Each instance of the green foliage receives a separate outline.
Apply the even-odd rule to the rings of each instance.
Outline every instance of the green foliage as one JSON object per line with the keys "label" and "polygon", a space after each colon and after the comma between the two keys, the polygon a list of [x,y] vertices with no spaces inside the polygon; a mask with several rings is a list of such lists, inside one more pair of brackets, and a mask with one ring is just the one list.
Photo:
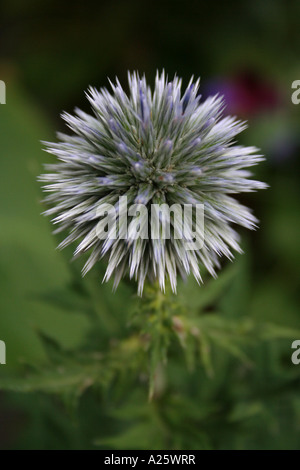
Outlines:
{"label": "green foliage", "polygon": [[[63,341],[57,342],[39,334],[48,359],[47,366],[26,366],[21,374],[0,379],[0,389],[15,392],[41,392],[58,396],[73,414],[80,414],[80,398],[92,393],[98,397],[96,406],[109,416],[109,421],[117,423],[113,433],[99,437],[93,435],[88,446],[114,449],[147,448],[160,449],[168,447],[176,449],[215,448],[231,446],[240,440],[234,438],[244,426],[255,426],[255,422],[271,423],[275,430],[278,425],[274,408],[274,389],[288,388],[298,382],[295,373],[284,374],[275,369],[280,365],[276,360],[264,366],[275,388],[270,387],[262,393],[256,382],[263,370],[257,368],[258,349],[271,358],[268,342],[273,346],[281,339],[286,347],[295,336],[300,336],[300,331],[265,322],[259,322],[245,315],[239,315],[235,319],[228,310],[216,313],[230,292],[229,287],[238,282],[245,267],[238,261],[237,266],[228,266],[218,281],[211,281],[201,288],[189,284],[180,286],[182,294],[178,297],[169,292],[164,296],[156,286],[147,286],[144,299],[139,299],[130,294],[131,302],[123,312],[111,310],[111,314],[118,316],[118,322],[108,322],[104,309],[98,312],[92,307],[98,299],[93,299],[97,292],[98,276],[82,283],[85,288],[81,294],[70,287],[43,296],[45,301],[56,304],[62,298],[61,308],[76,312],[75,305],[85,310],[90,324],[85,344],[69,352],[63,345]],[[187,292],[193,292],[193,301],[188,309]],[[226,429],[234,440],[226,442]],[[245,385],[253,383],[252,388],[245,390]],[[299,404],[293,402],[299,416]],[[229,377],[232,385],[228,389]],[[245,305],[241,300],[240,309]]]}

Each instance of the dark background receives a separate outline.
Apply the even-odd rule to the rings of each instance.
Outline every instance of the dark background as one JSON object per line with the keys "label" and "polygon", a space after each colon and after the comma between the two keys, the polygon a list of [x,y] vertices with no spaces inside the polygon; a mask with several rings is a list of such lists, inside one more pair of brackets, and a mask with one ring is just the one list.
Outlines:
{"label": "dark background", "polygon": [[[140,404],[147,419],[135,415],[126,398],[115,398],[99,406],[99,397],[84,395],[78,417],[70,416],[58,399],[37,393],[2,392],[0,396],[0,448],[94,448],[94,437],[101,436],[101,445],[111,448],[256,448],[299,448],[300,430],[299,366],[291,364],[291,341],[299,338],[299,278],[300,248],[299,193],[300,107],[291,103],[292,82],[300,78],[300,2],[282,0],[213,2],[191,1],[123,1],[81,2],[2,0],[0,10],[0,79],[6,82],[7,104],[0,106],[0,211],[1,217],[0,244],[0,338],[7,344],[7,365],[0,365],[0,389],[2,377],[21,374],[25,363],[43,366],[47,359],[40,333],[44,333],[69,351],[76,351],[83,343],[89,325],[83,311],[68,312],[61,306],[41,301],[41,294],[67,284],[70,280],[68,257],[54,250],[56,241],[52,235],[49,222],[41,217],[40,191],[36,178],[48,157],[42,153],[40,140],[55,139],[55,130],[65,130],[59,116],[63,109],[71,113],[76,105],[88,111],[84,93],[88,86],[108,86],[107,78],[118,77],[126,89],[127,70],[144,72],[152,85],[156,71],[164,69],[170,78],[176,73],[187,83],[191,75],[200,76],[203,97],[218,92],[224,94],[228,112],[248,121],[249,129],[240,136],[240,143],[259,146],[267,159],[255,171],[256,178],[268,182],[270,189],[243,198],[243,202],[252,207],[261,222],[259,231],[251,234],[241,230],[245,255],[237,257],[230,285],[222,295],[221,313],[236,318],[250,318],[255,322],[267,321],[294,331],[290,339],[273,340],[267,345],[255,346],[251,354],[253,366],[250,372],[228,359],[229,369],[219,364],[215,375],[223,379],[211,381],[198,370],[194,374],[202,377],[199,395],[192,393],[192,384],[183,390],[180,410],[168,389],[160,400],[160,412],[167,415],[168,431],[158,432],[153,410],[142,393],[137,395],[134,386],[127,391],[132,401]],[[125,294],[122,290],[104,307],[114,315],[123,315]],[[179,388],[188,379],[182,367],[176,374]],[[199,288],[194,286],[186,297],[192,304],[199,295]],[[194,420],[193,413],[214,408],[211,419],[209,414]],[[110,296],[99,282],[101,297]],[[188,409],[192,401],[194,412]]]}

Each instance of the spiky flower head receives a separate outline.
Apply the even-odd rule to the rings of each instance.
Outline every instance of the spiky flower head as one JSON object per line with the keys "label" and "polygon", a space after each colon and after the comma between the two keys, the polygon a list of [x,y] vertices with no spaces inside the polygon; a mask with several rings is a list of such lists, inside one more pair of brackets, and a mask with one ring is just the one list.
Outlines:
{"label": "spiky flower head", "polygon": [[[115,84],[110,83],[113,90],[89,88],[87,96],[93,111],[93,116],[76,108],[74,116],[66,113],[61,115],[74,135],[58,134],[59,143],[46,143],[46,150],[57,157],[59,162],[46,166],[47,173],[41,176],[40,180],[46,182],[44,190],[50,193],[44,200],[52,207],[44,213],[55,216],[52,223],[59,225],[57,231],[70,231],[67,237],[60,245],[60,249],[80,239],[75,256],[87,251],[92,252],[83,269],[84,275],[99,260],[106,255],[108,262],[105,281],[115,274],[115,287],[126,273],[138,280],[138,292],[142,293],[145,279],[152,281],[158,280],[161,288],[165,288],[165,280],[169,279],[172,289],[176,290],[177,274],[184,277],[191,273],[200,282],[200,265],[204,266],[214,277],[222,255],[232,259],[232,249],[240,252],[239,237],[231,225],[235,223],[253,230],[257,221],[250,211],[233,198],[232,194],[253,191],[267,186],[263,183],[250,179],[251,173],[244,169],[254,165],[263,159],[255,147],[237,146],[233,138],[245,128],[245,124],[232,117],[222,117],[224,105],[222,98],[217,95],[201,102],[198,94],[199,80],[194,83],[192,78],[185,91],[181,93],[181,80],[175,76],[170,83],[163,72],[156,75],[154,91],[150,89],[144,76],[140,78],[137,73],[129,74],[129,94],[125,93],[117,78]],[[99,209],[112,204],[120,220],[120,196],[126,196],[129,204],[144,204],[149,212],[151,205],[204,205],[204,227],[199,227],[193,215],[192,220],[193,230],[203,230],[203,246],[197,250],[187,250],[184,236],[179,240],[172,233],[169,239],[159,238],[134,238],[130,236],[133,218],[129,216],[127,237],[100,239],[95,228],[100,221]],[[171,217],[171,224],[176,232],[176,219]],[[163,210],[158,223],[165,223]],[[150,221],[140,220],[142,226]]]}

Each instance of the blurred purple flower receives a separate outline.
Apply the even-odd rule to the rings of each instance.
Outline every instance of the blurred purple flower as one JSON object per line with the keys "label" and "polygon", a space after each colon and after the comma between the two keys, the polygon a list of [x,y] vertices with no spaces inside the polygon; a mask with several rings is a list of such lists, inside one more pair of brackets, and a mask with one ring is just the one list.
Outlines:
{"label": "blurred purple flower", "polygon": [[207,95],[213,95],[217,92],[224,96],[224,99],[227,106],[227,112],[237,114],[245,117],[249,117],[267,111],[272,111],[280,106],[282,102],[281,92],[276,85],[253,71],[248,70],[240,72],[230,77],[219,78],[212,80],[206,84],[205,91]]}

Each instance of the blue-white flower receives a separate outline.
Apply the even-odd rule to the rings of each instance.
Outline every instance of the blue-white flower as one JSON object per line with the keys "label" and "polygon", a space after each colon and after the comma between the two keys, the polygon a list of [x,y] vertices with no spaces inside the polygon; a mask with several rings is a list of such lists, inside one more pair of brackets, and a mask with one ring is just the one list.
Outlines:
{"label": "blue-white flower", "polygon": [[[126,273],[137,280],[140,295],[146,278],[153,282],[157,279],[164,290],[165,280],[169,279],[172,289],[176,291],[177,275],[184,277],[191,273],[200,282],[200,266],[203,265],[215,277],[221,255],[232,258],[232,250],[240,252],[239,236],[232,226],[236,224],[252,229],[256,227],[257,220],[248,208],[242,205],[232,196],[236,193],[253,191],[267,187],[264,183],[250,179],[251,174],[247,169],[263,159],[255,147],[246,147],[235,144],[235,136],[245,128],[245,124],[232,117],[222,117],[223,104],[222,97],[214,96],[201,103],[198,93],[199,79],[194,84],[192,78],[185,91],[181,93],[181,80],[176,77],[169,83],[164,73],[156,76],[154,91],[149,88],[144,77],[140,78],[137,73],[129,74],[129,94],[125,93],[118,80],[111,85],[112,91],[90,88],[87,95],[93,111],[93,116],[77,109],[74,116],[66,113],[62,116],[73,133],[72,135],[58,134],[59,143],[46,143],[47,151],[58,158],[58,162],[46,166],[47,173],[41,176],[40,180],[46,183],[44,190],[50,194],[44,199],[51,208],[45,214],[53,216],[53,223],[58,225],[57,231],[69,231],[67,238],[60,245],[61,249],[79,239],[75,255],[90,251],[90,256],[83,269],[84,274],[102,257],[107,257],[108,263],[105,280],[115,274],[115,287]],[[99,209],[112,205],[119,217],[119,196],[126,196],[129,204],[143,204],[149,209],[154,204],[204,205],[205,222],[201,229],[192,217],[193,230],[204,230],[204,246],[198,250],[187,250],[184,237],[177,240],[172,232],[169,239],[152,239],[150,230],[148,239],[129,238],[100,239],[97,235],[97,225],[101,218]],[[133,217],[128,217],[128,233],[133,225]],[[176,220],[171,216],[171,225],[176,232]],[[159,218],[161,225],[165,223],[163,211]],[[151,223],[143,219],[141,223]]]}

